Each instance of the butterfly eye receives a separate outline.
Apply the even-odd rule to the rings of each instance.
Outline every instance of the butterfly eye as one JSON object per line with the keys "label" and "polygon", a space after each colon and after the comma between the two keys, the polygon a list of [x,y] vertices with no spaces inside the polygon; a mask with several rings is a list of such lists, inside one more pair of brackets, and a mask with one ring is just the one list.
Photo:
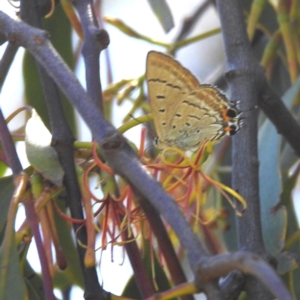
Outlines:
{"label": "butterfly eye", "polygon": [[230,118],[235,118],[237,115],[237,111],[234,109],[228,109],[226,112],[226,116]]}

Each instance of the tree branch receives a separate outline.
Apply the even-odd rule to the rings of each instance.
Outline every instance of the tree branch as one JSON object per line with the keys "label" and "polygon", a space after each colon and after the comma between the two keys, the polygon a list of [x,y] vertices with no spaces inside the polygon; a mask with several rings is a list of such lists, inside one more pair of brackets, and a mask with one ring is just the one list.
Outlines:
{"label": "tree branch", "polygon": [[[222,259],[218,256],[210,258],[186,221],[172,197],[165,192],[162,187],[145,169],[134,152],[123,137],[103,116],[98,106],[88,96],[78,81],[53,48],[49,41],[45,32],[33,28],[21,22],[14,21],[0,11],[0,31],[4,32],[10,40],[27,48],[43,66],[65,94],[71,103],[75,106],[90,128],[94,137],[99,145],[106,161],[116,173],[124,177],[137,193],[141,197],[149,200],[174,230],[186,252],[192,269],[197,272],[197,282],[205,292],[208,299],[223,299],[218,286],[218,278],[239,267],[234,257],[228,256],[228,265],[222,272],[212,273],[211,264],[220,267]],[[234,143],[241,142],[241,154],[236,152],[237,160],[250,176],[247,180],[242,180],[242,169],[235,169],[240,172],[235,178],[235,187],[242,187],[242,195],[248,200],[253,200],[254,204],[248,202],[251,212],[251,218],[258,212],[258,223],[249,228],[249,225],[257,221],[252,219],[245,232],[245,224],[243,224],[244,235],[250,239],[240,238],[241,242],[249,248],[258,245],[258,249],[253,249],[265,253],[260,232],[258,237],[249,233],[251,229],[260,230],[258,196],[257,169],[257,146],[255,140],[257,127],[256,122],[257,112],[253,109],[249,115],[251,123],[247,122],[242,130],[246,133],[247,142],[238,139],[238,134]],[[261,72],[251,68],[252,64],[233,65],[232,64],[231,82],[242,84],[243,91],[237,88],[233,89],[234,99],[242,99],[246,95],[250,102],[244,101],[241,104],[243,108],[256,106],[257,93],[250,90],[256,82],[251,76],[250,84],[245,83],[250,80],[245,74],[257,75]],[[278,290],[285,288],[273,270],[270,280],[276,278],[278,285],[275,295],[287,295],[289,293],[281,294]],[[227,0],[226,5],[220,1],[219,6],[220,11],[231,1]],[[205,276],[201,269],[211,270],[209,276]],[[244,163],[245,154],[251,154],[251,159]],[[252,272],[249,266],[249,274],[254,274],[260,278],[256,273],[257,269]],[[246,54],[238,55],[239,60]],[[234,19],[230,10],[230,19]],[[243,220],[250,220],[248,216]],[[250,63],[253,57],[250,55]],[[292,299],[288,297],[280,299]],[[252,129],[247,128],[253,125]],[[240,166],[236,163],[236,168]],[[247,54],[251,54],[248,50]]]}
{"label": "tree branch", "polygon": [[[228,70],[227,76],[230,86],[232,100],[240,101],[240,106],[244,116],[245,121],[241,130],[233,139],[233,152],[232,156],[233,164],[232,177],[233,187],[247,200],[248,208],[241,218],[237,219],[238,236],[240,249],[251,251],[260,254],[269,261],[273,260],[265,250],[262,235],[259,195],[258,168],[257,131],[257,112],[256,108],[263,87],[266,82],[263,70],[256,60],[252,52],[246,31],[243,14],[238,0],[229,0],[227,1],[217,0],[217,4],[221,20],[223,36],[227,60]],[[253,280],[250,276],[247,280],[245,288],[249,298],[271,299],[272,297],[261,285],[257,280]]]}
{"label": "tree branch", "polygon": [[[199,278],[206,281],[211,279],[218,278],[225,276],[230,272],[234,270],[239,270],[246,274],[250,274],[254,276],[260,280],[272,293],[276,298],[283,300],[292,300],[293,298],[290,294],[288,290],[285,286],[282,281],[277,275],[274,269],[268,264],[260,257],[252,253],[240,251],[235,253],[218,255],[207,259],[201,265],[200,263],[198,273]],[[256,299],[267,299],[265,298],[258,298],[256,294]]]}
{"label": "tree branch", "polygon": [[232,100],[239,101],[241,110],[245,116],[245,120],[242,129],[233,138],[233,168],[232,173],[233,187],[247,200],[248,208],[242,217],[237,219],[239,232],[239,244],[240,248],[258,253],[264,253],[260,215],[258,176],[257,125],[257,111],[255,108],[258,103],[258,98],[261,85],[260,79],[263,78],[263,71],[255,59],[250,47],[246,32],[242,10],[240,9],[238,1],[234,0],[222,1],[218,0],[217,3],[220,16],[227,60],[228,70],[227,75],[230,87]]}
{"label": "tree branch", "polygon": [[27,48],[47,71],[64,93],[69,100],[77,109],[90,128],[94,137],[100,146],[106,160],[116,173],[121,175],[144,197],[148,199],[160,212],[176,233],[187,253],[191,267],[194,268],[200,259],[207,256],[206,252],[195,235],[177,206],[175,202],[163,189],[160,184],[147,173],[139,161],[137,155],[126,142],[122,136],[103,116],[96,104],[92,102],[76,78],[68,67],[62,60],[49,41],[47,33],[38,29],[29,26],[21,22],[16,22],[0,11],[0,25],[1,31],[5,33],[10,41],[14,42]]}
{"label": "tree branch", "polygon": [[78,1],[73,1],[74,6],[78,12],[81,22],[84,33],[84,41],[82,51],[83,56],[85,63],[86,80],[87,92],[93,102],[103,111],[103,106],[102,91],[100,77],[99,58],[100,52],[108,46],[109,42],[109,37],[106,31],[102,29],[100,31],[93,9],[93,5],[92,1],[88,0],[80,0]]}
{"label": "tree branch", "polygon": [[2,89],[2,87],[8,72],[11,65],[19,47],[17,45],[10,43],[9,42],[2,57],[0,63],[0,92]]}
{"label": "tree branch", "polygon": [[300,157],[300,138],[299,140],[300,132],[300,127],[298,123],[290,112],[284,104],[278,95],[272,87],[271,87],[266,81],[262,91],[262,95],[259,99],[259,105],[262,109],[266,115],[275,126],[279,134],[283,135],[283,136],[291,146],[294,150],[297,156]]}
{"label": "tree branch", "polygon": [[[72,218],[84,220],[81,202],[81,194],[77,179],[77,175],[73,155],[73,143],[75,139],[69,127],[64,114],[57,85],[37,60],[36,64],[43,90],[44,97],[49,115],[52,134],[52,143],[58,154],[59,159],[65,173],[64,184],[66,188],[68,202]],[[103,299],[106,297],[106,293],[101,287],[99,283],[95,267],[90,268],[86,268],[84,264],[84,259],[86,250],[76,243],[77,250],[84,280],[85,289],[84,294],[85,299],[98,299],[101,294]],[[28,0],[21,1],[21,18],[27,23],[38,28],[42,28],[42,14],[38,9],[38,1]],[[72,224],[77,237],[83,244],[87,244],[87,235],[85,226],[81,226],[78,224]]]}
{"label": "tree branch", "polygon": [[204,13],[208,8],[209,6],[213,4],[212,1],[213,0],[206,0],[206,1],[200,4],[191,15],[185,18],[184,19],[180,31],[173,41],[177,42],[183,40],[190,32],[191,31],[198,20]]}
{"label": "tree branch", "polygon": [[9,40],[14,41],[18,44],[27,48],[44,67],[60,88],[65,94],[69,101],[74,105],[90,128],[94,137],[99,145],[106,160],[116,173],[124,177],[127,181],[156,207],[174,230],[176,233],[187,253],[191,265],[193,268],[203,256],[207,256],[206,252],[196,237],[172,198],[163,189],[159,183],[150,176],[139,161],[136,154],[127,143],[123,137],[104,117],[97,106],[92,102],[76,78],[54,49],[48,39],[48,35],[43,31],[31,27],[21,22],[15,21],[0,11],[0,30],[6,34]]}
{"label": "tree branch", "polygon": [[[37,214],[36,216],[34,205],[31,199],[26,195],[22,200],[24,204],[27,217],[36,242],[37,249],[41,265],[42,272],[44,277],[43,284],[47,300],[54,300],[53,287],[49,268],[47,260],[45,251],[39,229],[38,225]],[[14,144],[6,123],[1,108],[0,110],[0,139],[2,143],[9,165],[12,170],[14,178],[16,178],[24,171],[18,157]]]}

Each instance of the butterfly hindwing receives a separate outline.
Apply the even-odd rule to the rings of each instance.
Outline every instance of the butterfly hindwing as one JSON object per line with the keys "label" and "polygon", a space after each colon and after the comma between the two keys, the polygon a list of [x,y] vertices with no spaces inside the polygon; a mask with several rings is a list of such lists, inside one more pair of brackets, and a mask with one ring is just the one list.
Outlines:
{"label": "butterfly hindwing", "polygon": [[[170,124],[168,137],[169,143],[174,143],[175,146],[184,150],[194,148],[199,148],[205,141],[210,140],[212,141],[219,138],[224,134],[224,120],[222,114],[223,109],[226,109],[226,102],[222,99],[222,95],[217,95],[217,90],[209,86],[204,85],[193,91],[182,100],[178,106],[173,116]],[[210,100],[211,97],[215,99],[218,98],[217,104]]]}

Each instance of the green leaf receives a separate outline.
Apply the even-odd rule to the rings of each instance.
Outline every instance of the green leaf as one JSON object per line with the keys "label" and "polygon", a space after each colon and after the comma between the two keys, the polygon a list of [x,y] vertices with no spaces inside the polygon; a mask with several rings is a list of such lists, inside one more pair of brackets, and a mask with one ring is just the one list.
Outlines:
{"label": "green leaf", "polygon": [[51,146],[52,136],[48,129],[44,125],[40,117],[37,113],[35,109],[32,109],[32,113],[31,117],[27,122],[25,129],[25,141],[27,158],[31,164],[36,170],[42,174],[45,179],[47,179],[59,187],[62,186],[64,172],[60,164],[56,150]]}
{"label": "green leaf", "polygon": [[[84,287],[82,272],[80,264],[77,250],[75,246],[72,228],[69,223],[56,213],[55,214],[55,225],[57,229],[59,239],[59,243],[61,247],[67,261],[67,268],[64,270],[56,273],[53,281],[55,288],[65,288],[71,285],[76,285],[82,288]],[[61,200],[59,199],[55,200],[60,209],[65,212],[66,208]]]}
{"label": "green leaf", "polygon": [[7,169],[7,165],[5,164],[1,161],[0,162],[0,177],[4,176],[5,173]]}
{"label": "green leaf", "polygon": [[11,195],[11,191],[9,188],[5,197],[8,203],[9,203],[9,207],[6,212],[7,214],[7,220],[6,225],[5,232],[0,249],[0,299],[10,299],[19,300],[28,299],[27,293],[23,279],[20,266],[20,261],[15,240],[15,229],[14,231],[15,218],[18,207],[18,202],[12,197],[8,201],[8,195]]}
{"label": "green leaf", "polygon": [[[285,273],[283,277],[286,283],[286,285],[290,285],[293,280],[294,291],[296,295],[300,295],[300,286],[298,283],[300,279],[300,269],[298,268],[295,269],[296,265],[299,264],[299,259],[295,258],[295,255],[299,255],[300,251],[300,240],[296,240],[291,246],[288,250],[293,254],[288,255],[280,256],[282,255],[277,256],[278,264],[277,268],[281,275],[285,272],[294,270],[292,271],[292,280],[289,273]],[[298,219],[295,212],[295,208],[293,204],[292,195],[293,190],[296,182],[298,178],[298,174],[296,172],[293,176],[289,177],[284,180],[283,191],[281,197],[281,203],[286,205],[288,214],[288,237],[296,232],[299,228]]]}
{"label": "green leaf", "polygon": [[[44,20],[44,29],[49,32],[51,41],[55,48],[72,70],[74,67],[74,56],[72,52],[72,41],[71,39],[72,29],[69,21],[62,9],[61,5],[57,5],[55,9],[54,13],[51,17]],[[31,54],[26,51],[24,56],[23,65],[23,72],[25,88],[25,92],[26,104],[33,106],[41,117],[47,128],[50,129],[49,119],[38,72],[37,71],[35,61]],[[61,93],[61,98],[64,112],[69,124],[74,133],[77,130],[74,112],[74,109],[66,98]]]}
{"label": "green leaf", "polygon": [[24,284],[23,277],[21,273],[19,262],[19,258],[13,232],[9,244],[7,249],[2,243],[0,250],[0,299],[11,299],[18,300],[18,299],[22,300],[27,299],[27,292]]}
{"label": "green leaf", "polygon": [[278,264],[276,269],[279,274],[284,274],[288,272],[297,268],[298,268],[298,256],[290,252],[286,251],[281,253],[276,257],[277,259]]}
{"label": "green leaf", "polygon": [[172,15],[169,7],[166,1],[164,0],[148,0],[148,2],[157,18],[159,21],[165,32],[167,33],[174,27],[174,23]]}
{"label": "green leaf", "polygon": [[[267,250],[274,255],[283,248],[287,225],[287,217],[286,208],[282,206],[274,211],[274,208],[279,202],[282,191],[282,183],[280,169],[279,155],[280,153],[281,137],[277,132],[273,124],[268,120],[266,120],[260,129],[259,136],[259,145],[258,149],[259,153],[259,160],[260,164],[259,169],[259,183],[261,207],[261,215],[263,230],[263,237]],[[282,98],[288,108],[291,107],[294,99],[300,90],[300,78],[298,78],[291,88],[288,90]]]}
{"label": "green leaf", "polygon": [[42,277],[33,270],[27,259],[28,250],[30,245],[31,244],[27,244],[23,247],[20,247],[19,258],[20,256],[20,266],[24,275],[24,280],[27,290],[28,294],[28,298],[31,300],[46,300],[44,291],[44,287]]}
{"label": "green leaf", "polygon": [[12,175],[7,177],[4,177],[0,179],[0,235],[2,235],[5,227],[6,222],[10,203],[14,190],[14,184]]}

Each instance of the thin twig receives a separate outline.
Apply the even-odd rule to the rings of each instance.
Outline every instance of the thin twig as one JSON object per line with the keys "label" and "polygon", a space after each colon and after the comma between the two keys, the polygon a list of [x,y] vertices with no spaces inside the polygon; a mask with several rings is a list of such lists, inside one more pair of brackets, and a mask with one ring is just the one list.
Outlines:
{"label": "thin twig", "polygon": [[157,208],[174,230],[178,236],[187,252],[192,267],[195,266],[202,256],[207,254],[182,215],[173,199],[163,189],[159,183],[150,176],[139,161],[137,155],[127,143],[120,133],[104,118],[99,109],[89,98],[83,88],[48,40],[48,36],[45,32],[29,26],[21,22],[17,22],[12,19],[0,11],[0,25],[1,31],[6,33],[9,39],[13,39],[19,44],[27,48],[44,67],[60,88],[65,94],[69,101],[74,105],[90,128],[94,137],[101,148],[108,164],[119,174],[125,177],[131,185],[141,192],[143,196],[151,201],[153,205]]}
{"label": "thin twig", "polygon": [[9,42],[2,57],[0,63],[0,92],[1,92],[3,84],[7,75],[7,74],[19,47],[16,44],[10,43]]}
{"label": "thin twig", "polygon": [[262,97],[259,98],[259,105],[262,109],[266,115],[275,126],[279,134],[283,135],[287,141],[291,146],[295,152],[298,157],[300,157],[300,138],[299,140],[300,132],[300,127],[298,123],[284,104],[278,95],[270,85],[266,81],[262,93]]}
{"label": "thin twig", "polygon": [[[234,253],[218,255],[205,260],[202,264],[199,265],[199,271],[198,273],[199,277],[205,280],[226,276],[229,272],[235,270],[239,270],[246,274],[250,274],[260,279],[276,298],[283,300],[291,300],[293,299],[288,290],[284,285],[281,279],[277,275],[274,269],[268,264],[260,257],[252,253],[244,251]],[[268,299],[266,298],[256,298],[259,299]]]}
{"label": "thin twig", "polygon": [[84,41],[82,51],[83,56],[85,64],[86,80],[87,92],[93,102],[103,111],[103,106],[102,91],[100,77],[99,58],[100,52],[108,46],[109,42],[109,37],[106,31],[98,27],[97,21],[94,14],[92,1],[86,0],[81,0],[79,1],[73,1],[73,4],[79,14],[84,34]]}
{"label": "thin twig", "polygon": [[[231,92],[231,100],[240,101],[241,110],[244,112],[245,121],[240,133],[233,138],[233,164],[232,177],[233,187],[247,200],[248,208],[241,218],[237,218],[238,238],[240,249],[252,251],[261,255],[268,261],[272,261],[272,257],[265,251],[262,235],[259,194],[258,165],[257,132],[258,134],[257,110],[258,100],[264,84],[266,83],[263,70],[255,58],[250,45],[246,31],[243,13],[238,0],[230,0],[226,1],[218,0],[217,4],[220,16],[227,61],[228,67],[227,77]],[[246,283],[245,288],[249,298],[271,299],[273,298],[268,291],[263,288],[260,282],[249,277]],[[278,290],[286,289],[283,285]]]}
{"label": "thin twig", "polygon": [[[77,176],[73,156],[73,143],[75,139],[69,127],[66,119],[63,110],[57,85],[40,64],[36,61],[38,70],[49,115],[51,126],[51,130],[53,135],[52,139],[52,143],[58,154],[60,162],[65,172],[64,184],[66,188],[68,203],[70,208],[71,216],[76,219],[84,219],[81,203],[81,196],[80,189],[78,185]],[[85,288],[84,295],[85,299],[97,299],[101,293],[104,299],[106,294],[99,283],[95,267],[86,268],[84,264],[85,249],[77,244],[77,249],[79,256],[80,263],[84,280]],[[37,9],[37,1],[28,0],[30,1],[23,0],[21,4],[21,16],[24,21],[40,29],[42,25],[41,19],[42,17]],[[83,244],[87,244],[87,237],[86,228],[76,224],[72,224],[77,237]]]}
{"label": "thin twig", "polygon": [[231,100],[240,101],[240,107],[241,111],[249,111],[244,113],[245,119],[243,126],[240,132],[233,137],[233,187],[247,200],[248,208],[242,217],[237,219],[239,232],[239,246],[244,249],[258,253],[263,253],[264,249],[260,217],[260,210],[258,186],[258,171],[257,130],[257,110],[254,108],[257,106],[259,93],[261,86],[259,79],[263,76],[263,71],[254,57],[247,36],[243,14],[236,0],[230,0],[225,3],[222,1],[217,1],[218,8],[220,15],[227,61],[229,68],[227,75],[231,92]]}
{"label": "thin twig", "polygon": [[184,19],[183,22],[181,29],[177,36],[175,37],[174,41],[177,42],[182,40],[188,35],[195,25],[198,20],[204,13],[212,3],[212,1],[210,0],[206,0],[206,1],[200,4],[192,14]]}
{"label": "thin twig", "polygon": [[[200,270],[202,265],[207,263],[207,266],[213,264],[215,258],[216,264],[220,261],[218,257],[210,258],[181,213],[173,199],[166,193],[158,182],[151,177],[141,164],[136,154],[131,148],[126,141],[113,127],[109,122],[105,120],[99,109],[90,99],[84,91],[77,80],[55,51],[49,42],[47,36],[44,32],[30,27],[23,23],[14,21],[0,11],[0,30],[6,33],[9,39],[13,39],[19,44],[26,47],[38,60],[47,70],[50,75],[56,82],[60,88],[66,95],[69,100],[78,110],[90,128],[107,162],[117,174],[123,176],[139,195],[148,199],[170,225],[178,237],[187,254],[191,267],[195,270]],[[216,273],[213,277],[201,277],[200,283],[207,295],[208,299],[222,299],[221,295],[218,288],[217,279],[212,279],[221,275]],[[280,289],[284,287],[275,273],[270,274],[270,280],[276,279],[278,283],[276,295],[280,295]],[[243,189],[247,196],[252,196],[249,190]],[[225,275],[233,269],[227,267],[227,272],[221,273]],[[251,229],[247,228],[246,237]],[[259,276],[254,269],[252,273]],[[257,127],[254,123],[254,132]],[[243,147],[243,153],[247,153]],[[245,92],[249,92],[248,87]],[[251,141],[254,136],[250,136]],[[248,104],[243,103],[244,107]],[[250,92],[250,96],[254,96]]]}
{"label": "thin twig", "polygon": [[[42,240],[38,226],[37,216],[35,212],[33,203],[27,193],[26,197],[23,199],[24,201],[26,216],[28,219],[35,239],[44,279],[43,284],[47,300],[52,300],[54,299],[52,282],[44,248]],[[15,148],[14,143],[8,129],[3,115],[0,109],[0,139],[2,143],[9,165],[12,170],[14,178],[16,178],[21,174],[23,170]]]}

